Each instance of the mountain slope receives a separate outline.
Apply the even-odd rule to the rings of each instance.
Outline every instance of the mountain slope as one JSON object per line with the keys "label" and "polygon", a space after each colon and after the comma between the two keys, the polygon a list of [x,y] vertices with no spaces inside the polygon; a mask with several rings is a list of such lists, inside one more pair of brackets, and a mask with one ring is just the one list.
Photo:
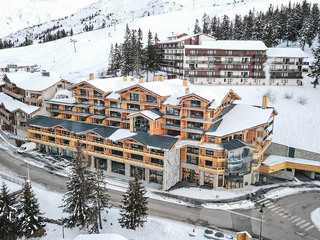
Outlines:
{"label": "mountain slope", "polygon": [[53,20],[67,16],[73,13],[90,4],[97,2],[99,0],[77,0],[76,5],[73,1],[57,0],[18,0],[12,1],[4,0],[0,2],[0,38],[8,35],[17,31],[21,29]]}

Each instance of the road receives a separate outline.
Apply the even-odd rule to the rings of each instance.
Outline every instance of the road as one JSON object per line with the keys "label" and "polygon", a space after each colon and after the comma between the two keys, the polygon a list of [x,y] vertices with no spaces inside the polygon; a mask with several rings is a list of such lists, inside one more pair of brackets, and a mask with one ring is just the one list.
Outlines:
{"label": "road", "polygon": [[[298,195],[290,196],[281,199],[277,201],[272,201],[261,199],[269,206],[264,208],[263,219],[263,232],[264,239],[281,240],[296,240],[303,239],[296,233],[306,233],[305,239],[316,240],[320,240],[320,232],[314,227],[309,229],[311,224],[310,213],[315,209],[320,207],[320,192],[311,192]],[[193,207],[171,203],[155,199],[149,199],[149,214],[156,216],[207,227],[216,227],[236,231],[247,231],[255,236],[259,236],[260,228],[260,218],[261,214],[259,211],[260,207],[247,210],[221,210],[209,209],[198,207]],[[52,174],[41,168],[29,165],[31,180],[45,187],[50,190],[60,192],[65,192],[67,178]],[[8,152],[4,150],[0,150],[0,160],[1,172],[6,172],[21,178],[26,178],[27,174],[27,165],[22,160],[18,159]],[[118,206],[122,198],[123,193],[115,190],[109,189],[110,201],[114,206]],[[288,215],[290,211],[291,216],[281,215],[286,209]],[[277,208],[281,210],[272,211]],[[307,224],[303,229],[301,227]]]}

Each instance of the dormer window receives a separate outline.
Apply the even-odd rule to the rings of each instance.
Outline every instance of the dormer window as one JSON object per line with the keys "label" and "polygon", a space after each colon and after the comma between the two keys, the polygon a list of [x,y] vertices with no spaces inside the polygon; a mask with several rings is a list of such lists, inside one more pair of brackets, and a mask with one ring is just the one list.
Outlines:
{"label": "dormer window", "polygon": [[201,108],[201,102],[197,100],[192,100],[190,101],[191,103],[191,107],[200,108]]}
{"label": "dormer window", "polygon": [[130,93],[130,101],[140,102],[139,101],[139,94],[134,93]]}

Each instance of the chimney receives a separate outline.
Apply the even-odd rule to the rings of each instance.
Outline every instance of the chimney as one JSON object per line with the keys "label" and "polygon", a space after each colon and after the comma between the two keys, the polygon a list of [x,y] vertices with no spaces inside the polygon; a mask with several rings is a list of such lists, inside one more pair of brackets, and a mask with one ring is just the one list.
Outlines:
{"label": "chimney", "polygon": [[266,109],[268,106],[268,96],[265,94],[263,97],[262,105],[262,109]]}
{"label": "chimney", "polygon": [[146,78],[142,77],[139,79],[139,83],[145,83],[145,79]]}
{"label": "chimney", "polygon": [[131,77],[131,80],[132,82],[135,81],[135,78]]}
{"label": "chimney", "polygon": [[123,81],[127,81],[127,77],[124,76],[123,79]]}
{"label": "chimney", "polygon": [[185,88],[185,93],[186,95],[189,94],[189,87]]}
{"label": "chimney", "polygon": [[164,76],[162,75],[159,76],[159,81],[163,82],[164,80]]}
{"label": "chimney", "polygon": [[155,75],[154,76],[154,82],[158,81],[159,79],[159,77]]}
{"label": "chimney", "polygon": [[188,80],[184,79],[186,80],[183,80],[183,86],[186,86],[184,87],[188,86]]}
{"label": "chimney", "polygon": [[94,75],[95,74],[91,73],[89,75],[89,80],[94,80]]}

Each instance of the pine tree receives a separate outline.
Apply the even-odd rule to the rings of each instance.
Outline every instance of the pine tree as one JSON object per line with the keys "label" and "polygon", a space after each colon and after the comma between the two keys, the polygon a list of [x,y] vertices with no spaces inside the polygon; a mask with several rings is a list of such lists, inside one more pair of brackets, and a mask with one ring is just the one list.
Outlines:
{"label": "pine tree", "polygon": [[158,43],[159,43],[159,39],[157,34],[155,34],[154,39],[154,70],[155,72],[160,70],[160,65],[161,61],[162,53],[161,49]]}
{"label": "pine tree", "polygon": [[211,19],[210,28],[210,34],[215,37],[218,38],[219,32],[218,18],[215,16]]}
{"label": "pine tree", "polygon": [[136,49],[136,53],[135,69],[137,76],[140,76],[140,72],[142,68],[143,64],[143,55],[142,57],[143,51],[143,33],[141,29],[139,27],[137,35]]}
{"label": "pine tree", "polygon": [[99,221],[99,226],[101,230],[102,228],[102,224],[101,213],[104,209],[108,214],[107,208],[110,208],[109,199],[109,197],[106,186],[107,184],[104,177],[103,172],[99,164],[98,163],[95,170],[94,179],[94,187],[92,192],[92,196],[95,208],[97,209],[93,212],[95,212],[97,216],[97,220]]}
{"label": "pine tree", "polygon": [[19,210],[19,215],[21,227],[22,235],[27,238],[38,237],[40,237],[44,235],[46,231],[45,230],[45,225],[43,216],[42,218],[43,213],[40,212],[38,201],[34,194],[32,190],[30,181],[27,180],[24,185],[22,201],[22,206]]}
{"label": "pine tree", "polygon": [[223,18],[221,25],[221,39],[223,40],[227,40],[231,39],[231,34],[230,21],[228,16],[226,15],[224,15]]}
{"label": "pine tree", "polygon": [[320,69],[320,39],[319,37],[318,44],[317,48],[313,51],[313,55],[315,60],[314,61],[310,68],[311,70],[311,72],[307,75],[310,77],[314,78],[314,81],[310,83],[314,85],[313,86],[315,89],[318,84],[319,86]]}
{"label": "pine tree", "polygon": [[5,240],[14,240],[18,238],[19,232],[20,230],[18,218],[18,214],[16,206],[17,203],[12,195],[9,195],[9,191],[5,183],[2,183],[0,197],[0,239]]}
{"label": "pine tree", "polygon": [[237,14],[236,14],[234,22],[234,26],[233,30],[232,39],[237,40],[238,40],[242,39],[242,35],[243,29],[241,16]]}
{"label": "pine tree", "polygon": [[210,22],[210,18],[205,12],[202,18],[203,25],[202,32],[206,34],[210,34],[210,30],[209,26]]}
{"label": "pine tree", "polygon": [[88,161],[82,150],[81,143],[77,141],[75,154],[74,158],[72,162],[71,171],[69,175],[69,180],[67,183],[67,189],[68,191],[64,194],[62,207],[64,212],[69,214],[68,217],[63,219],[63,223],[69,228],[77,227],[84,228],[88,226],[87,221],[92,218],[93,209],[91,203],[92,203],[91,198],[93,186],[92,177],[92,173],[87,169]]}
{"label": "pine tree", "polygon": [[134,230],[139,227],[143,227],[144,222],[146,222],[147,212],[148,209],[147,204],[148,204],[147,197],[145,197],[146,191],[142,184],[139,180],[140,176],[136,169],[134,176],[134,180],[129,180],[129,187],[123,198],[120,213],[121,217],[119,220],[120,225],[124,228],[130,229]]}
{"label": "pine tree", "polygon": [[132,54],[132,48],[131,41],[132,43],[131,35],[131,31],[128,26],[128,24],[127,24],[124,38],[124,42],[122,48],[122,58],[123,56],[122,74],[126,76],[129,75],[130,72],[132,72],[134,66]]}
{"label": "pine tree", "polygon": [[194,34],[198,34],[201,33],[201,29],[199,25],[199,21],[197,18],[195,22],[194,31],[193,30]]}
{"label": "pine tree", "polygon": [[116,74],[115,63],[114,65],[115,61],[115,51],[112,43],[111,42],[109,57],[109,62],[108,71],[107,69],[108,74],[111,74],[115,76]]}
{"label": "pine tree", "polygon": [[144,69],[147,73],[147,83],[148,81],[149,72],[153,72],[155,71],[154,67],[154,63],[155,59],[154,60],[155,55],[154,50],[155,50],[154,46],[153,37],[151,31],[149,30],[147,38],[147,45],[145,49],[144,50],[144,55],[143,59],[144,65]]}

